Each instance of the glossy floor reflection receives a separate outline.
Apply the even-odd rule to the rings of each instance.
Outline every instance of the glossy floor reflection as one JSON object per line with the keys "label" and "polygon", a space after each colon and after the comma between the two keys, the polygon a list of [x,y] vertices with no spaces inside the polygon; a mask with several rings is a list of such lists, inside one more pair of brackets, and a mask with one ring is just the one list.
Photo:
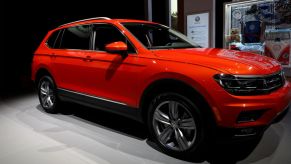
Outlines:
{"label": "glossy floor reflection", "polygon": [[0,163],[7,164],[17,164],[21,163],[38,164],[64,163],[77,164],[93,163],[102,164],[145,164],[149,163],[157,164],[162,163],[166,164],[193,163],[235,163],[244,164],[248,163],[263,164],[287,164],[291,163],[291,112],[287,115],[283,121],[270,127],[266,132],[264,136],[259,142],[239,144],[224,144],[216,145],[206,157],[206,159],[194,159],[191,161],[180,160],[166,155],[160,152],[153,143],[147,140],[147,136],[145,128],[140,124],[122,117],[88,108],[83,107],[76,105],[69,105],[67,110],[63,114],[53,115],[44,112],[39,105],[36,94],[26,94],[26,95],[10,98],[8,97],[0,99]]}

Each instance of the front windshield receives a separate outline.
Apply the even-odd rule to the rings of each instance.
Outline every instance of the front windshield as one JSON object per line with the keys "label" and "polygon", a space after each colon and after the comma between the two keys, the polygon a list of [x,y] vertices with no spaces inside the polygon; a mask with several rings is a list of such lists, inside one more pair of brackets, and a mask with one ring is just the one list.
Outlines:
{"label": "front windshield", "polygon": [[196,48],[200,47],[200,46],[194,43],[193,43],[184,35],[167,27],[158,24],[140,23],[122,23],[122,25],[130,31],[143,45],[149,49],[168,49],[189,48]]}

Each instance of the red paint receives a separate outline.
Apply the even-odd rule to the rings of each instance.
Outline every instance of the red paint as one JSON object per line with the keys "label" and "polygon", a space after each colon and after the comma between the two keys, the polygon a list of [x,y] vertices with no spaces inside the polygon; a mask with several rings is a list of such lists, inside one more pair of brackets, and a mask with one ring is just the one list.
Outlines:
{"label": "red paint", "polygon": [[[133,107],[139,107],[142,95],[145,90],[149,85],[157,80],[164,79],[175,79],[183,82],[191,86],[203,96],[209,104],[213,111],[218,125],[226,127],[241,127],[263,125],[269,124],[279,112],[280,112],[287,106],[291,99],[291,84],[288,82],[281,88],[267,95],[247,96],[234,96],[225,91],[213,78],[214,74],[224,73],[236,75],[268,75],[280,71],[281,67],[279,63],[270,58],[245,52],[241,52],[222,49],[204,48],[181,49],[169,50],[148,50],[129,32],[119,22],[130,22],[153,23],[151,22],[132,20],[91,20],[80,23],[75,23],[57,28],[59,29],[85,23],[107,22],[113,24],[121,30],[133,44],[137,51],[137,54],[130,54],[125,58],[118,54],[88,50],[87,51],[79,50],[51,49],[47,47],[45,42],[54,30],[49,32],[36,51],[34,57],[32,67],[32,79],[35,80],[35,75],[39,69],[44,68],[50,72],[59,88],[63,88],[116,101],[125,103]],[[258,121],[240,124],[236,123],[237,116],[242,111],[254,110],[267,109],[267,111]],[[125,50],[125,45],[119,42],[107,46],[107,49],[114,50]]]}
{"label": "red paint", "polygon": [[106,46],[106,50],[110,52],[111,50],[111,52],[118,51],[126,51],[127,49],[127,45],[123,42],[119,42],[121,41],[117,42],[111,43],[107,45]]}

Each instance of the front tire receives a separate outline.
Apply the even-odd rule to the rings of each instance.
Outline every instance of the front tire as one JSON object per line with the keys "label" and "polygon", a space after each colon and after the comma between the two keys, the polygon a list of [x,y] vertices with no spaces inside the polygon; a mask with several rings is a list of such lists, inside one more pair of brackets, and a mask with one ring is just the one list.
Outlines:
{"label": "front tire", "polygon": [[39,80],[38,85],[38,95],[40,103],[42,107],[47,113],[51,113],[54,114],[59,112],[58,108],[59,106],[59,99],[58,101],[56,86],[53,80],[50,76],[44,76]]}
{"label": "front tire", "polygon": [[159,147],[167,154],[181,158],[186,157],[195,156],[195,155],[199,156],[204,152],[205,146],[205,133],[206,129],[204,127],[201,114],[197,106],[188,98],[180,94],[176,93],[172,93],[164,93],[157,96],[153,99],[150,105],[148,112],[147,123],[149,130],[150,136]]}

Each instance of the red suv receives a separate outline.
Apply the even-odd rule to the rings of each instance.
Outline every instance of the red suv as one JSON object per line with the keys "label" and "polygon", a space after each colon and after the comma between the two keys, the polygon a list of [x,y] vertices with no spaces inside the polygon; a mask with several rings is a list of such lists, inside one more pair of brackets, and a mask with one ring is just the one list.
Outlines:
{"label": "red suv", "polygon": [[37,85],[40,103],[44,110],[50,113],[57,113],[62,102],[68,101],[123,115],[142,122],[147,125],[151,137],[165,152],[177,155],[186,155],[201,151],[211,136],[216,135],[235,138],[244,138],[252,136],[260,136],[269,125],[282,117],[287,112],[291,98],[291,84],[285,79],[280,63],[270,58],[249,53],[221,49],[207,48],[202,48],[189,40],[182,34],[167,27],[153,22],[135,20],[100,18],[81,20],[63,25],[49,32],[36,51],[33,59],[32,70],[32,78]]}

